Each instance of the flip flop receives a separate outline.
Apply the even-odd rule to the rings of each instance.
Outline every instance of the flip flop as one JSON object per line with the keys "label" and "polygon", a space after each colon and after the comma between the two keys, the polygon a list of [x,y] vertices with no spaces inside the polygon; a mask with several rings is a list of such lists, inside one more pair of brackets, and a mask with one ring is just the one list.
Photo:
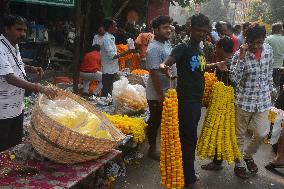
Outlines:
{"label": "flip flop", "polygon": [[223,166],[221,165],[216,164],[213,162],[211,162],[207,164],[201,166],[202,169],[210,171],[218,171],[223,169]]}
{"label": "flip flop", "polygon": [[269,164],[264,167],[269,171],[278,175],[284,177],[284,172],[281,172],[276,169],[284,169],[284,165],[279,165],[273,164],[271,161]]}

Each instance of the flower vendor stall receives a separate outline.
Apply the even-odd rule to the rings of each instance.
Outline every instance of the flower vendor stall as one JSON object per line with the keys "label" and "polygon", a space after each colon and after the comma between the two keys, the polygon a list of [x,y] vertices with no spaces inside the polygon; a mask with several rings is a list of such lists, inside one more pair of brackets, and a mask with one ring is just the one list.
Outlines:
{"label": "flower vendor stall", "polygon": [[[139,144],[143,143],[145,139],[145,132],[147,125],[145,121],[148,115],[147,108],[143,111],[131,116],[116,113],[116,109],[111,96],[107,97],[99,97],[93,96],[85,100],[73,94],[69,83],[60,83],[59,86],[65,89],[65,91],[58,88],[60,96],[50,102],[41,95],[33,95],[25,98],[24,135],[23,143],[8,150],[2,153],[0,159],[0,188],[10,186],[14,188],[20,188],[24,186],[31,188],[78,188],[83,187],[88,188],[92,186],[111,186],[116,177],[125,174],[126,170],[124,163],[132,159],[141,158],[143,155],[137,151]],[[99,153],[103,148],[93,152],[83,152],[81,157],[78,160],[78,155],[72,155],[78,148],[72,148],[72,146],[79,147],[81,140],[86,142],[87,138],[94,137],[102,141],[113,140],[113,135],[110,130],[105,130],[100,131],[101,127],[99,126],[101,122],[105,124],[110,124],[125,135],[123,140],[119,139],[119,143],[107,150]],[[147,75],[146,70],[136,70],[131,74],[141,76]],[[64,113],[56,112],[60,103],[66,106]],[[89,126],[95,120],[96,130],[92,130]],[[77,137],[73,142],[69,142],[72,135]],[[71,98],[68,103],[64,103],[66,97]],[[92,149],[86,146],[80,150]],[[49,109],[52,105],[56,105],[55,109]],[[135,85],[135,81],[131,81],[131,85]],[[67,143],[74,144],[68,147]],[[78,108],[68,107],[72,105]],[[87,111],[83,110],[81,104]],[[98,121],[105,119],[109,121]],[[47,109],[43,109],[45,104]],[[56,129],[61,129],[57,133]],[[94,152],[99,155],[94,156]]]}

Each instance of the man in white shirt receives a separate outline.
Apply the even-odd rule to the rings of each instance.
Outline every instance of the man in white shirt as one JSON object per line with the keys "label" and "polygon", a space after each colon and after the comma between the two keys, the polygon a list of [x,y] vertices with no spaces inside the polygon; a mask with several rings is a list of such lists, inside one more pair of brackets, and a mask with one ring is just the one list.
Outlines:
{"label": "man in white shirt", "polygon": [[45,87],[37,83],[33,83],[26,81],[26,71],[32,73],[42,76],[44,71],[40,68],[31,66],[25,66],[21,58],[18,45],[19,42],[26,37],[27,28],[25,19],[18,16],[8,15],[10,16],[5,17],[3,21],[4,30],[3,35],[0,35],[0,151],[3,151],[11,147],[20,143],[22,139],[23,129],[23,112],[24,102],[23,104],[25,90],[43,93],[52,98],[56,95],[55,91],[49,87]]}
{"label": "man in white shirt", "polygon": [[117,49],[115,42],[115,37],[114,35],[117,31],[117,24],[114,20],[110,19],[105,19],[103,23],[103,26],[106,32],[103,38],[103,42],[101,48],[101,52],[102,74],[102,82],[103,86],[102,91],[102,95],[100,96],[107,96],[112,93],[113,85],[117,77],[117,73],[119,72],[119,67],[118,58],[125,56],[127,54],[131,53],[135,51],[135,49],[130,49],[120,54],[118,54]]}

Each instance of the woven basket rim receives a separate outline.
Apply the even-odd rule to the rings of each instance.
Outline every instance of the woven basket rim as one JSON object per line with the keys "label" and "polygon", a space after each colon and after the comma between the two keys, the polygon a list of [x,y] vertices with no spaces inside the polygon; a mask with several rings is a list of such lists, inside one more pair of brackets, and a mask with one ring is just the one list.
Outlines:
{"label": "woven basket rim", "polygon": [[[70,128],[66,127],[60,123],[54,120],[44,113],[41,108],[41,102],[43,98],[47,98],[44,94],[40,94],[38,100],[38,104],[35,104],[39,106],[39,111],[43,112],[44,115],[50,120],[55,121],[53,122],[57,123],[51,126],[58,128],[56,129],[65,129],[69,131],[70,132],[74,132],[77,134],[81,135],[82,137],[86,137],[91,139],[95,139],[105,141],[118,142],[122,141],[125,137],[125,135],[116,127],[111,123],[109,119],[100,112],[98,111],[96,112],[101,114],[100,117],[101,119],[101,115],[104,119],[107,119],[112,125],[113,129],[114,129],[119,133],[122,135],[119,138],[119,140],[115,140],[115,139],[112,135],[112,141],[111,139],[99,138],[93,136],[85,135],[81,133]],[[89,102],[84,99],[81,98],[73,93],[66,91],[52,85],[50,86],[59,92],[62,93],[67,93],[65,94],[71,93],[71,95],[77,97],[75,98],[79,98],[89,104]],[[80,104],[81,105],[84,107],[84,105]],[[92,106],[94,106],[93,104]],[[95,110],[95,107],[94,108]]]}

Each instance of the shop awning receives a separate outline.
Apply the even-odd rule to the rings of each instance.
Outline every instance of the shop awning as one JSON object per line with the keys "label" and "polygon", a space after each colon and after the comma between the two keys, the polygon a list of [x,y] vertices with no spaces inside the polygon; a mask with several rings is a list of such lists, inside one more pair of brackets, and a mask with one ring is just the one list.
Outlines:
{"label": "shop awning", "polygon": [[36,4],[49,5],[55,6],[70,7],[74,7],[74,1],[76,0],[10,0],[16,2],[32,3]]}

